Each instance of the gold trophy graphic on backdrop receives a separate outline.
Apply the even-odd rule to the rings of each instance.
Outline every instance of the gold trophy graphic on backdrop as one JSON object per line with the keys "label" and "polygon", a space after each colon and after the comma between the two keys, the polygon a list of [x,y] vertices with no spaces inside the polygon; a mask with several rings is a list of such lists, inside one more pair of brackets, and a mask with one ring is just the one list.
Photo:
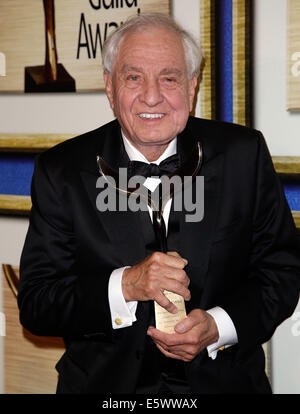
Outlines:
{"label": "gold trophy graphic on backdrop", "polygon": [[76,90],[75,81],[69,74],[61,63],[58,63],[55,34],[55,19],[54,0],[43,0],[45,19],[45,41],[46,45],[45,52],[45,64],[41,66],[25,67],[25,93],[42,92],[75,92]]}

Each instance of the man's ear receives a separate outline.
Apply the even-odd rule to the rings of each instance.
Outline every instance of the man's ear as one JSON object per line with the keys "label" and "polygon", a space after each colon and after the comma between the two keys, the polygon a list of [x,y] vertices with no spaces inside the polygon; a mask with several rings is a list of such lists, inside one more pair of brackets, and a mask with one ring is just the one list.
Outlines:
{"label": "man's ear", "polygon": [[112,110],[114,110],[114,105],[113,92],[112,79],[112,75],[108,71],[104,71],[103,75],[105,86],[105,90]]}
{"label": "man's ear", "polygon": [[198,80],[197,76],[195,73],[192,78],[192,79],[189,80],[189,89],[190,107],[190,112],[193,108],[194,100],[196,88],[197,88]]}

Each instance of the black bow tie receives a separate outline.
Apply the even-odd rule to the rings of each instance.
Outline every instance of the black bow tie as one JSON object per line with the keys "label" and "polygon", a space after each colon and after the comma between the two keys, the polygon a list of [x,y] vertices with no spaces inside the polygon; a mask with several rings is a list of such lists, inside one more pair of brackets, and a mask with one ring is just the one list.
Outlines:
{"label": "black bow tie", "polygon": [[129,178],[135,176],[142,176],[146,178],[152,176],[156,176],[160,177],[164,175],[168,175],[174,172],[179,166],[179,156],[176,154],[169,157],[164,160],[158,165],[152,163],[148,164],[140,161],[129,161],[128,166],[127,173]]}

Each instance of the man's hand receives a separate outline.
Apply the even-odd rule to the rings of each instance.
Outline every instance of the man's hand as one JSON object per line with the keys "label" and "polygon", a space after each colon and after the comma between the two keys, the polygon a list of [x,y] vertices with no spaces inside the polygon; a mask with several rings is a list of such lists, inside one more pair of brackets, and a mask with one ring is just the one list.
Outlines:
{"label": "man's hand", "polygon": [[149,327],[147,332],[149,336],[151,336],[159,350],[166,356],[175,359],[177,359],[189,362],[195,358],[201,351],[209,345],[217,341],[219,337],[218,329],[213,317],[206,312],[200,309],[193,309],[187,317],[176,325],[174,334],[169,334],[162,332],[151,326]]}
{"label": "man's hand", "polygon": [[165,290],[180,294],[187,302],[190,298],[190,292],[188,288],[190,281],[186,273],[183,269],[187,265],[187,261],[174,252],[167,253],[155,252],[141,262],[134,266],[124,270],[122,281],[122,289],[124,297],[126,301],[144,301],[153,300],[171,313],[176,313],[177,309],[175,305],[170,302],[162,292]]}

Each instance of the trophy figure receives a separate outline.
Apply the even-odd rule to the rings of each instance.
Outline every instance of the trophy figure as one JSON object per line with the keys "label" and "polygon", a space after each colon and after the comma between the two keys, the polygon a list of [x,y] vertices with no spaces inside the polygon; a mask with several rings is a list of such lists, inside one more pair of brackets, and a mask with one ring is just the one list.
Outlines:
{"label": "trophy figure", "polygon": [[55,35],[55,19],[54,0],[43,0],[45,19],[45,64],[41,66],[25,67],[25,93],[42,92],[76,92],[75,81],[68,73],[62,64],[58,63]]}

